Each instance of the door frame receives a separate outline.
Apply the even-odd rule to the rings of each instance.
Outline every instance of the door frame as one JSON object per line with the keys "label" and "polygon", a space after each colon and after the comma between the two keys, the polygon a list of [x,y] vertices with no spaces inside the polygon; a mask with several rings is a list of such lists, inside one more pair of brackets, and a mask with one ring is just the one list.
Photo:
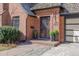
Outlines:
{"label": "door frame", "polygon": [[[41,16],[40,18],[40,34],[39,37],[42,38],[49,39],[46,37],[41,37],[41,21],[44,19],[41,19],[43,17],[49,17],[49,23],[50,21],[50,15],[46,16]],[[50,31],[50,30],[49,29],[49,31]],[[50,36],[49,37],[50,39]]]}

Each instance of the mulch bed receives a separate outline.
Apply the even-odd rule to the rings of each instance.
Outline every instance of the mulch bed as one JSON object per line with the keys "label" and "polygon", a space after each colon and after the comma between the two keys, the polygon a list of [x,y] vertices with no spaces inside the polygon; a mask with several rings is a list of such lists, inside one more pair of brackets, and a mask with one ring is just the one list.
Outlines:
{"label": "mulch bed", "polygon": [[0,44],[0,51],[8,50],[9,49],[17,47],[16,46],[16,44]]}

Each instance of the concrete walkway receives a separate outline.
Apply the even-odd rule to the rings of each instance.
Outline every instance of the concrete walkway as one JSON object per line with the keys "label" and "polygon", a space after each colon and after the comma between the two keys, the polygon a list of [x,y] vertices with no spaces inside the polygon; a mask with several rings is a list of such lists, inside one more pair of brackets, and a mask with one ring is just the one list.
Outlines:
{"label": "concrete walkway", "polygon": [[21,45],[15,48],[9,50],[3,51],[0,52],[0,56],[39,56],[45,52],[46,51],[50,49],[50,47],[48,46],[36,44],[33,44],[29,45]]}
{"label": "concrete walkway", "polygon": [[79,43],[64,43],[66,44],[62,44],[56,47],[52,47],[45,45],[37,44],[25,45],[21,45],[15,48],[9,50],[3,51],[0,52],[0,55],[5,56],[79,56]]}
{"label": "concrete walkway", "polygon": [[42,54],[42,56],[79,56],[79,43],[64,43],[66,44],[62,44],[57,47],[53,47],[49,50]]}

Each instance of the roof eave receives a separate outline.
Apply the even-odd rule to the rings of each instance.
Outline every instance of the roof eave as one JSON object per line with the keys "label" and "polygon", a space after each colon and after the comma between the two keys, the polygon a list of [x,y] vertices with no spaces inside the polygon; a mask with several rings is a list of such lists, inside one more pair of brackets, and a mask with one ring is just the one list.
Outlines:
{"label": "roof eave", "polygon": [[40,10],[52,8],[58,8],[59,7],[59,8],[63,6],[53,6],[53,7],[42,8],[36,9],[31,9],[33,8],[29,9],[33,11],[36,10]]}
{"label": "roof eave", "polygon": [[74,12],[76,13],[71,12],[73,13],[60,13],[60,15],[67,16],[65,15],[75,14],[79,14],[79,12]]}

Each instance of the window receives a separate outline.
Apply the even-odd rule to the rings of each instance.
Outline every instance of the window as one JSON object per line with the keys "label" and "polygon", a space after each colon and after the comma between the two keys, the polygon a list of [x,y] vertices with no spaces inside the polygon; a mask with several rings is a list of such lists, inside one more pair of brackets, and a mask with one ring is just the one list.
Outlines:
{"label": "window", "polygon": [[19,16],[14,16],[12,20],[12,26],[13,26],[19,29]]}

